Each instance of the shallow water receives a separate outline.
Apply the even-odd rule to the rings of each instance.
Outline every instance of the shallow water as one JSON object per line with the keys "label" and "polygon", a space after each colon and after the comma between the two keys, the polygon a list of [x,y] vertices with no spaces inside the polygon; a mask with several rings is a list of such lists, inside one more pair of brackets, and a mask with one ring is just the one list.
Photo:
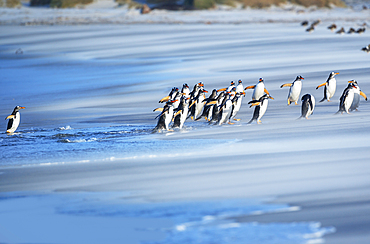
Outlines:
{"label": "shallow water", "polygon": [[[115,161],[115,160],[160,157],[172,157],[190,155],[201,146],[202,150],[207,150],[207,145],[211,140],[196,139],[170,140],[163,140],[152,133],[154,125],[123,125],[121,126],[99,127],[93,127],[76,129],[69,126],[52,129],[41,129],[33,128],[10,134],[0,134],[0,149],[2,153],[0,157],[0,166],[17,166],[70,163],[88,163],[104,161]],[[228,142],[230,140],[212,140],[212,144],[212,146]],[[195,128],[189,127],[180,132],[182,133]],[[163,137],[172,134],[164,132]]]}
{"label": "shallow water", "polygon": [[[159,203],[139,203],[133,204],[128,200],[121,199],[130,196],[130,194],[107,192],[105,193],[61,193],[50,195],[27,195],[27,193],[0,194],[0,201],[0,226],[6,225],[7,233],[0,229],[0,235],[8,244],[23,240],[40,243],[54,243],[56,239],[63,243],[78,243],[81,239],[72,233],[76,232],[84,235],[87,229],[89,234],[83,237],[85,242],[94,243],[101,243],[102,237],[111,243],[134,243],[137,238],[140,243],[147,244],[194,243],[200,244],[219,243],[263,243],[270,244],[287,243],[321,243],[323,235],[334,232],[334,227],[321,227],[318,222],[284,223],[276,223],[264,224],[253,222],[244,223],[235,221],[235,217],[280,212],[298,211],[299,207],[282,204],[266,204],[263,200],[243,199],[238,199]],[[125,233],[128,224],[131,229],[131,234]],[[15,214],[28,209],[27,214]],[[23,226],[28,224],[27,231],[23,231]],[[36,216],[39,220],[37,222],[31,219]],[[23,232],[23,234],[15,238],[13,236]],[[16,224],[22,218],[22,224]],[[109,237],[103,235],[109,231]]]}

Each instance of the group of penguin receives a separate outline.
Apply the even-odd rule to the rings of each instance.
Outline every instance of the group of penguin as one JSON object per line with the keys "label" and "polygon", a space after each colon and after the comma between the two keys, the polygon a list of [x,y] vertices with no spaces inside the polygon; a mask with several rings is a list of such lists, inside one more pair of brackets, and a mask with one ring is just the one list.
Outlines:
{"label": "group of penguin", "polygon": [[[196,83],[191,92],[188,85],[184,84],[181,91],[175,87],[170,91],[169,95],[161,99],[158,103],[165,103],[164,107],[157,108],[153,110],[162,112],[156,117],[158,121],[154,131],[160,131],[165,130],[170,131],[174,128],[182,129],[186,120],[190,117],[193,120],[199,120],[203,118],[211,124],[216,124],[221,125],[225,123],[233,124],[233,121],[239,121],[236,116],[241,106],[243,97],[246,95],[245,90],[253,89],[252,100],[247,103],[252,107],[255,107],[253,115],[248,124],[254,121],[260,124],[261,120],[267,109],[269,99],[274,99],[269,93],[265,87],[264,81],[261,77],[257,84],[244,88],[241,79],[236,86],[233,80],[227,88],[215,89],[207,99],[205,95],[206,91],[202,82]],[[356,80],[349,80],[347,86],[341,95],[338,113],[349,112],[357,109],[360,102],[360,96],[362,96],[367,100],[366,94],[362,92]],[[286,87],[290,87],[287,100],[287,104],[295,103],[297,106],[301,90],[303,77],[299,75],[292,83],[287,83],[280,86],[280,88]],[[340,73],[331,72],[325,82],[316,87],[316,90],[324,85],[324,97],[320,102],[331,99],[336,91],[336,81],[335,76]],[[307,118],[313,113],[315,106],[315,99],[313,95],[309,94],[302,95],[301,117]],[[26,107],[16,106],[11,115],[7,116],[8,123],[6,133],[13,133],[18,127],[20,123],[20,110]]]}
{"label": "group of penguin", "polygon": [[[365,26],[367,26],[366,22],[361,25],[363,26],[357,29],[357,30],[352,27],[347,31],[347,34],[358,33],[356,34],[361,34],[365,32],[366,30]],[[321,20],[315,20],[317,21],[313,21],[310,26],[305,30],[308,32],[312,32],[314,31],[316,26],[321,23]],[[330,29],[328,30],[334,31],[337,29],[337,25],[336,24],[332,24],[326,28]],[[344,27],[342,27],[337,31],[334,33],[338,34],[342,34],[346,33]],[[308,26],[309,24],[309,22],[308,21],[304,21],[300,24],[303,26]]]}
{"label": "group of penguin", "polygon": [[[245,90],[253,89],[252,100],[247,103],[252,107],[255,107],[253,115],[248,124],[255,121],[260,124],[261,120],[267,109],[269,99],[274,99],[269,93],[265,87],[263,78],[260,78],[257,84],[244,88],[241,79],[236,85],[234,81],[226,88],[214,89],[208,99],[204,94],[209,92],[204,89],[204,85],[202,82],[196,83],[191,92],[188,84],[183,84],[181,91],[176,87],[172,88],[168,96],[161,99],[158,103],[166,103],[163,107],[157,108],[153,110],[162,112],[155,118],[158,119],[154,132],[171,131],[176,128],[182,129],[186,120],[189,118],[196,121],[203,118],[211,124],[221,125],[225,123],[234,124],[233,121],[239,121],[236,116],[241,106],[243,97],[245,97]],[[339,109],[337,113],[349,112],[358,109],[361,95],[367,100],[367,96],[360,89],[356,80],[350,80],[340,99]],[[301,93],[303,77],[299,75],[292,83],[287,83],[280,86],[280,88],[286,87],[290,87],[287,100],[288,106],[292,103],[298,106],[298,101]],[[336,90],[336,81],[335,76],[340,73],[335,72],[331,72],[325,82],[316,87],[317,90],[324,85],[324,98],[319,102],[328,101],[334,96]],[[313,113],[315,106],[315,99],[313,95],[309,94],[302,95],[301,115],[299,118],[307,118]]]}

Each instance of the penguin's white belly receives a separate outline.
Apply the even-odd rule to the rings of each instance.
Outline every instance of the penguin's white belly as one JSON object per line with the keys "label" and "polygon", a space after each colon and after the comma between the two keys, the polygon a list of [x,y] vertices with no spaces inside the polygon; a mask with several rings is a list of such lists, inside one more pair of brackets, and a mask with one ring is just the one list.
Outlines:
{"label": "penguin's white belly", "polygon": [[10,118],[8,122],[9,124],[10,120],[12,121],[12,123],[11,128],[7,129],[7,132],[11,133],[14,132],[15,132],[15,131],[18,127],[20,123],[20,114],[18,111],[15,116],[15,118],[11,119]]}
{"label": "penguin's white belly", "polygon": [[220,119],[219,125],[222,125],[220,124],[225,123],[230,116],[232,107],[231,104],[233,103],[230,101],[225,102],[227,103],[225,107],[223,108],[221,120]]}
{"label": "penguin's white belly", "polygon": [[331,79],[329,82],[329,85],[327,86],[326,93],[327,98],[329,99],[333,97],[336,90],[336,81],[335,79]]}
{"label": "penguin's white belly", "polygon": [[180,125],[179,127],[181,130],[186,120],[188,113],[189,109],[188,108],[190,107],[186,106],[187,107],[183,108],[183,112],[182,110],[180,117],[181,115],[180,120]]}
{"label": "penguin's white belly", "polygon": [[268,103],[268,99],[266,99],[261,103],[260,108],[259,115],[257,120],[260,120],[263,116],[265,113],[267,109]]}
{"label": "penguin's white belly", "polygon": [[173,115],[173,107],[171,107],[165,114],[166,118],[165,116],[165,124],[166,130],[169,130],[169,124],[171,123]]}
{"label": "penguin's white belly", "polygon": [[349,91],[347,97],[345,98],[344,105],[345,110],[348,114],[348,112],[352,104],[354,96],[354,92],[353,89],[349,89],[351,90]]}
{"label": "penguin's white belly", "polygon": [[254,100],[258,100],[259,98],[263,96],[264,92],[264,84],[262,83],[258,83],[255,88],[252,95],[252,99]]}
{"label": "penguin's white belly", "polygon": [[290,89],[289,94],[289,95],[288,99],[292,102],[297,102],[299,98],[302,86],[302,83],[298,81],[296,81],[292,86]]}
{"label": "penguin's white belly", "polygon": [[204,102],[196,102],[195,112],[194,116],[196,120],[199,116],[200,115],[201,115],[203,107],[204,107]]}

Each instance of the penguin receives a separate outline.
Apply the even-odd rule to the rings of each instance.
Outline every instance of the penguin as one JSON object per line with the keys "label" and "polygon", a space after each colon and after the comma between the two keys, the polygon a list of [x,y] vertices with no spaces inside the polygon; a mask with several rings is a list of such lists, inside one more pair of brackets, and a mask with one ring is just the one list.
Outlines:
{"label": "penguin", "polygon": [[21,109],[25,109],[25,107],[17,106],[16,106],[13,111],[11,115],[7,116],[5,120],[9,120],[7,125],[7,129],[6,131],[7,133],[11,133],[15,132],[15,131],[18,127],[20,123],[20,114],[19,110]]}
{"label": "penguin", "polygon": [[173,130],[169,129],[169,124],[171,123],[174,114],[173,103],[177,101],[174,100],[171,100],[167,102],[163,108],[158,108],[153,110],[153,112],[156,111],[161,111],[161,113],[155,118],[158,118],[157,126],[155,127],[153,131],[157,131],[159,132],[162,130],[172,131]]}
{"label": "penguin", "polygon": [[242,82],[242,80],[238,80],[238,85],[236,87],[236,93],[243,93],[245,96],[244,88]]}
{"label": "penguin", "polygon": [[179,89],[177,87],[173,87],[170,92],[169,95],[163,98],[158,102],[160,103],[167,102],[171,100],[175,100],[174,99],[177,94]]}
{"label": "penguin", "polygon": [[306,31],[311,33],[312,32],[314,31],[314,25],[311,25],[310,27],[306,29]]}
{"label": "penguin", "polygon": [[264,94],[261,98],[257,100],[253,100],[248,103],[248,104],[252,104],[249,106],[251,107],[255,106],[255,108],[252,119],[247,123],[249,124],[256,120],[258,125],[259,123],[260,125],[262,116],[264,115],[267,109],[268,103],[268,99],[275,99],[268,94]]}
{"label": "penguin", "polygon": [[336,24],[331,24],[333,25],[328,26],[328,30],[329,28],[332,32],[333,31],[337,28]]}
{"label": "penguin", "polygon": [[226,94],[225,92],[220,92],[216,99],[216,100],[208,102],[207,105],[213,105],[212,109],[212,113],[211,117],[208,117],[209,123],[211,124],[217,122],[221,107],[222,104],[225,98]]}
{"label": "penguin", "polygon": [[245,95],[245,91],[244,93],[243,89],[241,93],[237,92],[236,91],[235,95],[232,100],[232,109],[231,114],[229,120],[229,124],[234,124],[231,121],[231,120],[240,121],[240,119],[237,119],[235,118],[237,114],[240,109],[242,102],[243,95]]}
{"label": "penguin", "polygon": [[199,82],[194,85],[193,89],[190,93],[190,101],[189,111],[190,115],[188,116],[192,116],[192,119],[194,119],[195,109],[195,105],[193,108],[193,106],[198,95],[200,90],[203,89],[204,85],[202,82]]}
{"label": "penguin", "polygon": [[321,20],[319,19],[315,21],[310,25],[315,26],[316,26],[321,23]]}
{"label": "penguin", "polygon": [[340,73],[332,72],[331,72],[326,82],[321,84],[315,88],[317,89],[323,86],[325,86],[324,91],[324,95],[323,99],[318,102],[322,102],[326,100],[329,102],[330,102],[330,99],[334,96],[336,89],[336,82],[335,75],[339,74]]}
{"label": "penguin", "polygon": [[189,104],[190,98],[188,97],[183,96],[180,102],[180,104],[177,111],[174,115],[174,122],[172,127],[182,129],[185,121],[186,121],[188,114],[189,108]]}
{"label": "penguin", "polygon": [[366,46],[361,49],[363,51],[369,53],[370,51],[370,44]]}
{"label": "penguin", "polygon": [[351,27],[348,31],[347,33],[349,34],[356,33],[356,30],[355,29]]}
{"label": "penguin", "polygon": [[200,116],[203,110],[205,103],[206,98],[204,93],[205,93],[209,92],[203,89],[200,89],[197,96],[194,99],[191,105],[190,104],[191,108],[194,104],[194,106],[191,111],[191,115],[190,115],[192,120],[197,120]]}
{"label": "penguin", "polygon": [[301,118],[305,117],[304,118],[308,119],[308,115],[309,116],[313,113],[315,106],[315,99],[313,95],[309,94],[305,94],[301,99],[302,103],[301,111],[301,115],[300,119]]}
{"label": "penguin", "polygon": [[308,26],[309,22],[306,20],[302,22],[301,21],[301,26]]}
{"label": "penguin", "polygon": [[230,92],[226,94],[223,104],[221,105],[220,112],[218,116],[218,119],[217,124],[220,125],[227,122],[229,120],[232,110],[232,102],[231,97],[233,96]]}
{"label": "penguin", "polygon": [[349,114],[349,110],[352,104],[354,96],[355,90],[356,89],[358,89],[355,85],[354,83],[349,83],[348,85],[343,92],[340,98],[339,111],[335,114],[339,113],[343,114],[343,112],[346,112],[348,114]]}
{"label": "penguin", "polygon": [[358,85],[357,81],[355,80],[351,80],[347,82],[349,83],[353,83],[355,85],[356,89],[354,89],[354,96],[353,101],[349,110],[350,111],[357,110],[357,109],[359,106],[360,100],[360,96],[364,97],[364,98],[367,102],[367,97],[365,93],[363,93]]}
{"label": "penguin", "polygon": [[184,83],[186,84],[183,84],[183,86],[181,90],[181,94],[185,97],[189,97],[190,99],[190,90],[188,84]]}
{"label": "penguin", "polygon": [[336,34],[344,34],[345,32],[345,30],[343,26],[341,29],[336,32]]}
{"label": "penguin", "polygon": [[297,101],[298,101],[300,94],[302,86],[302,80],[305,79],[301,76],[297,76],[293,83],[287,83],[280,86],[280,88],[286,87],[290,87],[287,100],[289,106],[291,102],[294,102],[296,106],[297,105],[298,105]]}
{"label": "penguin", "polygon": [[256,85],[252,85],[245,88],[244,90],[250,89],[254,89],[252,96],[252,100],[257,100],[265,94],[263,93],[269,94],[269,93],[265,87],[263,78],[260,78],[258,83]]}
{"label": "penguin", "polygon": [[361,34],[365,32],[366,30],[366,29],[364,26],[363,28],[359,28],[356,32],[357,34]]}
{"label": "penguin", "polygon": [[200,117],[199,117],[195,120],[199,120],[204,117],[206,119],[208,122],[212,115],[212,111],[214,104],[209,104],[209,102],[214,101],[216,100],[217,96],[217,91],[218,90],[214,89],[211,94],[208,98],[203,101],[205,101],[205,105],[204,106],[203,111]]}

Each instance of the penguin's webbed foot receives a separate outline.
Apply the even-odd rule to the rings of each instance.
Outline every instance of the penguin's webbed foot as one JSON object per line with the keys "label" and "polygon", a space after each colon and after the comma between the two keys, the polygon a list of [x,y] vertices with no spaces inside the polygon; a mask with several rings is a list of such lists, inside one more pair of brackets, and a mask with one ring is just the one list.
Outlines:
{"label": "penguin's webbed foot", "polygon": [[234,118],[235,121],[240,121],[242,119],[238,119]]}

